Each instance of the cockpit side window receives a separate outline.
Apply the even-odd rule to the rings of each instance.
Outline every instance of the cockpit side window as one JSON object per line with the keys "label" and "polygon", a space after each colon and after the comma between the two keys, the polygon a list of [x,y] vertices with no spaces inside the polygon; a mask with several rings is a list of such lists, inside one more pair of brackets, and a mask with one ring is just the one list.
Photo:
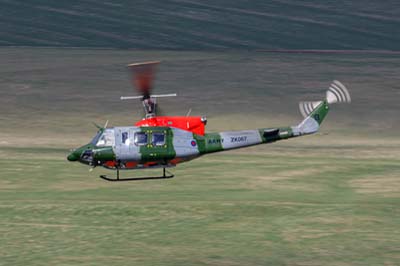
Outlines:
{"label": "cockpit side window", "polygon": [[147,133],[143,132],[136,132],[134,136],[134,141],[135,145],[140,146],[142,146],[147,145],[148,141],[148,137]]}
{"label": "cockpit side window", "polygon": [[161,133],[156,132],[154,133],[152,133],[152,145],[155,146],[161,146],[165,145],[165,134],[160,132]]}
{"label": "cockpit side window", "polygon": [[100,137],[96,144],[96,146],[101,146],[99,147],[106,146],[114,146],[115,142],[114,132],[113,129],[106,129]]}

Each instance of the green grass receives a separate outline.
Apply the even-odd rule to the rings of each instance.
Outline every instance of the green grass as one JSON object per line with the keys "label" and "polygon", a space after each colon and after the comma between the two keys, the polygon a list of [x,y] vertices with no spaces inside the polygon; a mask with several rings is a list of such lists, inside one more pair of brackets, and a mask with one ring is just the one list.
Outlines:
{"label": "green grass", "polygon": [[[173,169],[177,177],[170,180],[118,183],[108,183],[96,177],[101,173],[113,173],[99,168],[90,173],[85,166],[66,162],[65,157],[67,150],[60,148],[0,148],[0,166],[2,170],[0,184],[0,233],[2,237],[0,244],[0,265],[376,265],[397,265],[400,259],[400,236],[397,232],[400,225],[400,213],[398,207],[400,202],[398,144],[377,147],[372,144],[358,146],[308,145],[295,141],[206,156]],[[129,171],[123,175],[152,174],[152,171],[141,172]],[[376,152],[370,157],[370,149]]]}
{"label": "green grass", "polygon": [[[400,177],[400,155],[398,103],[399,56],[367,56],[275,55],[260,53],[227,53],[61,49],[1,48],[0,57],[4,67],[0,69],[0,231],[0,265],[280,265],[330,265],[335,266],[398,265],[400,260]],[[331,79],[341,80],[350,90],[354,102],[350,105],[335,105],[318,135],[236,151],[206,156],[172,169],[177,177],[169,180],[138,182],[109,183],[99,179],[98,175],[111,172],[97,167],[92,173],[83,165],[65,160],[69,149],[86,143],[96,131],[91,122],[102,124],[109,118],[111,125],[132,125],[141,115],[139,102],[119,102],[119,96],[133,94],[125,68],[127,63],[162,59],[157,78],[155,93],[178,92],[179,98],[162,100],[162,108],[168,115],[185,115],[189,108],[193,108],[192,115],[209,115],[208,131],[233,130],[292,125],[302,120],[297,109],[297,101],[322,99]],[[160,172],[146,171],[126,171],[124,175],[145,175]]]}

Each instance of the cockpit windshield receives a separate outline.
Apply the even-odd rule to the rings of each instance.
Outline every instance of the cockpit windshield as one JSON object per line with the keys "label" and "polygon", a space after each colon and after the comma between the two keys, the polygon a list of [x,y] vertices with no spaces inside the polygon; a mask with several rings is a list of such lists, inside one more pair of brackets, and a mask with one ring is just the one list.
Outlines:
{"label": "cockpit windshield", "polygon": [[97,143],[99,139],[102,134],[102,131],[98,131],[91,141],[90,143],[94,145],[96,145],[96,143]]}
{"label": "cockpit windshield", "polygon": [[96,136],[93,140],[96,143],[93,143],[97,146],[103,147],[104,146],[114,146],[115,142],[114,131],[114,129],[106,129],[101,133],[100,131],[100,135],[97,138],[97,135]]}

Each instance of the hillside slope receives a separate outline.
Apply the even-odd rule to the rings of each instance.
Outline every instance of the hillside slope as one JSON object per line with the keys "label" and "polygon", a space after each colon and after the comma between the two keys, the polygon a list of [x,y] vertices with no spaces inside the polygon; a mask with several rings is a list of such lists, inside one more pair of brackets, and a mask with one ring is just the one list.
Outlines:
{"label": "hillside slope", "polygon": [[312,0],[298,2],[285,0],[269,1],[200,1],[185,0],[147,1],[96,1],[92,0],[70,1],[58,1],[40,0],[36,1],[10,0],[0,0],[0,46],[52,46],[75,47],[99,47],[145,49],[183,49],[188,50],[209,49],[375,49],[398,50],[400,41],[400,6],[397,1],[367,1],[328,1],[328,3]]}

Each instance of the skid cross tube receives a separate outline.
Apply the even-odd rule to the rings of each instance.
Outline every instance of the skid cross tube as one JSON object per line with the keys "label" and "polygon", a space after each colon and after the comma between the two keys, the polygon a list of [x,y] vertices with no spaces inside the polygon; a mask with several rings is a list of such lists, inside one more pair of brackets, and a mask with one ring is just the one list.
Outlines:
{"label": "skid cross tube", "polygon": [[[117,170],[117,174],[116,178],[111,178],[105,175],[100,175],[100,178],[104,179],[104,180],[112,182],[129,181],[151,180],[160,179],[166,179],[173,178],[174,176],[173,174],[169,172],[164,168],[163,169],[163,175],[161,176],[142,177],[124,178],[120,178],[119,171],[118,167]],[[168,175],[165,174],[167,173]]]}

